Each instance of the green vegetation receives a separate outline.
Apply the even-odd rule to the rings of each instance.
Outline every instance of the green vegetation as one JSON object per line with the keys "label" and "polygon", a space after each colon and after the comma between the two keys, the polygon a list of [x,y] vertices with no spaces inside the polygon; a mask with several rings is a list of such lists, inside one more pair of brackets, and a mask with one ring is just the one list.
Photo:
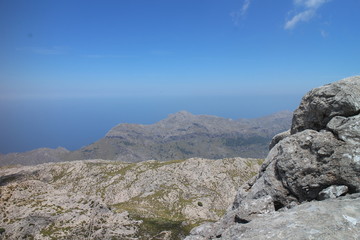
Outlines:
{"label": "green vegetation", "polygon": [[259,164],[260,166],[264,163],[265,159],[257,159],[258,166]]}
{"label": "green vegetation", "polygon": [[[191,229],[205,221],[212,221],[209,219],[191,222],[182,214],[182,210],[189,205],[201,207],[205,205],[200,201],[196,201],[196,198],[183,199],[182,193],[183,192],[174,185],[170,186],[163,186],[157,191],[150,195],[144,197],[140,196],[135,197],[126,202],[119,203],[111,206],[116,212],[128,211],[131,218],[135,220],[141,220],[142,222],[139,226],[137,237],[140,239],[162,239],[161,235],[171,234],[170,239],[177,240],[189,234]],[[174,190],[179,193],[178,200],[172,204],[169,204],[167,198]],[[222,210],[212,209],[220,217],[226,210]]]}
{"label": "green vegetation", "polygon": [[43,228],[40,232],[42,235],[46,237],[47,236],[48,238],[49,236],[51,240],[56,240],[57,238],[53,236],[56,231],[58,231],[58,228],[56,228],[55,229],[54,224],[50,224],[47,228]]}
{"label": "green vegetation", "polygon": [[262,166],[261,165],[263,164],[264,160],[265,159],[250,159],[245,162],[248,167],[252,167],[256,165]]}
{"label": "green vegetation", "polygon": [[136,237],[142,240],[155,239],[162,239],[161,236],[166,234],[166,232],[171,232],[170,238],[167,239],[173,240],[177,240],[189,235],[190,231],[195,225],[187,225],[182,221],[175,221],[170,219],[156,218],[148,218],[142,217],[138,215],[132,215],[131,217],[136,220],[141,220],[143,224],[140,224],[138,232]]}
{"label": "green vegetation", "polygon": [[[245,181],[252,176],[257,168],[257,164],[261,164],[265,160],[259,159],[245,159],[240,162],[232,157],[223,160],[224,168],[219,172],[219,176],[207,182],[195,181],[192,177],[174,175],[175,182],[163,181],[159,177],[154,178],[157,182],[151,184],[151,188],[142,188],[146,191],[136,191],[138,195],[126,201],[108,206],[111,211],[120,212],[127,211],[133,220],[139,220],[138,224],[131,223],[129,227],[138,229],[136,237],[140,239],[180,239],[188,234],[192,228],[206,221],[216,221],[216,214],[219,218],[225,213],[226,207],[216,202],[221,199],[221,182],[216,179],[222,179],[226,175],[232,179],[235,185],[241,181]],[[31,196],[40,196],[21,200],[15,203],[19,206],[29,205],[36,211],[46,211],[49,215],[57,216],[72,212],[87,218],[89,215],[86,209],[81,209],[82,204],[88,205],[87,207],[94,208],[95,204],[91,198],[87,199],[86,196],[96,195],[104,200],[108,197],[107,193],[113,190],[117,183],[125,188],[137,186],[138,181],[148,183],[142,179],[142,175],[149,176],[154,176],[163,171],[171,174],[174,167],[174,172],[195,168],[216,161],[206,160],[202,161],[195,159],[189,163],[183,159],[168,161],[149,161],[138,163],[128,163],[113,161],[84,161],[75,168],[65,164],[60,164],[49,170],[53,175],[53,179],[50,183],[56,188],[62,189],[64,184],[68,182],[69,191],[66,192],[70,198],[78,192],[86,195],[73,201],[79,204],[72,207],[63,206],[59,203],[46,201],[40,195],[45,194],[41,189]],[[46,239],[59,239],[74,233],[87,232],[99,229],[108,221],[104,218],[100,218],[90,231],[85,220],[79,230],[68,227],[64,220],[56,221],[42,229],[40,233]],[[90,178],[93,185],[89,187],[84,185]],[[29,190],[26,184],[16,190]],[[134,192],[129,191],[128,195],[133,196]],[[15,219],[5,221],[8,224]],[[202,174],[202,172],[195,172],[195,174]],[[166,175],[169,180],[171,176]],[[192,188],[197,189],[192,192]]]}
{"label": "green vegetation", "polygon": [[229,138],[225,139],[224,145],[230,147],[235,147],[247,145],[258,144],[265,144],[267,145],[271,139],[259,136],[253,136],[255,137],[243,138],[245,137]]}
{"label": "green vegetation", "polygon": [[106,173],[108,177],[112,177],[118,175],[125,176],[126,172],[129,170],[134,169],[132,168],[137,167],[137,164],[136,163],[126,164],[126,166],[123,162],[124,165],[125,166],[115,171],[111,172],[106,172]]}
{"label": "green vegetation", "polygon": [[33,235],[27,234],[26,233],[23,237],[23,239],[30,240],[34,240],[35,239]]}
{"label": "green vegetation", "polygon": [[59,171],[52,170],[53,182],[55,182],[61,179],[70,173],[67,172],[68,169],[64,168],[62,168],[61,171],[57,172]]}
{"label": "green vegetation", "polygon": [[[42,229],[40,232],[44,237],[48,237],[52,240],[56,240],[59,238],[55,235],[61,234],[59,233],[67,232],[71,230],[71,227],[62,227],[64,228],[55,227],[55,226],[54,222],[47,227]],[[56,234],[57,233],[59,234]]]}
{"label": "green vegetation", "polygon": [[147,165],[148,167],[148,169],[154,169],[159,168],[163,166],[179,163],[183,162],[186,160],[184,159],[180,159],[178,160],[162,161],[149,161],[141,163],[140,164],[140,165],[144,164],[142,165]]}

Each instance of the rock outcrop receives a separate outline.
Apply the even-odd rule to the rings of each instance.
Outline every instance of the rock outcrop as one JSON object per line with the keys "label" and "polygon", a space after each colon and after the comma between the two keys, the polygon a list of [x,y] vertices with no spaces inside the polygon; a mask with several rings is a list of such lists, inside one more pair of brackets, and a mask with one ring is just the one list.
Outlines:
{"label": "rock outcrop", "polygon": [[327,123],[335,116],[341,116],[346,117],[358,115],[360,111],[360,84],[359,86],[360,76],[347,78],[334,83],[323,86],[312,90],[304,96],[298,108],[294,113],[291,131],[293,134],[307,129],[320,130],[326,128]]}
{"label": "rock outcrop", "polygon": [[43,164],[34,166],[13,166],[0,168],[0,239],[8,240],[17,239],[99,239],[103,240],[112,239],[150,239],[167,240],[184,238],[192,227],[197,225],[204,221],[218,221],[231,203],[239,186],[255,174],[259,170],[262,160],[237,158],[214,160],[195,158],[192,159],[165,162],[151,161],[136,163],[128,163],[99,160],[93,160]]}
{"label": "rock outcrop", "polygon": [[351,77],[313,90],[304,96],[299,107],[294,113],[291,133],[283,133],[274,138],[270,147],[271,149],[258,175],[241,187],[231,208],[219,222],[205,225],[193,230],[191,235],[186,240],[212,239],[216,238],[221,239],[360,239],[360,173],[360,77]]}

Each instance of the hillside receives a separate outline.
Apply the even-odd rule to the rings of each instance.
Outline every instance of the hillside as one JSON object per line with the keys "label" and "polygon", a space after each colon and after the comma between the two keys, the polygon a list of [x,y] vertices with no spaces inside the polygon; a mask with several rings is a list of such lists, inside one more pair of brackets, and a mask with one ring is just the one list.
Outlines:
{"label": "hillside", "polygon": [[131,162],[137,162],[151,159],[163,161],[177,159],[184,159],[194,157],[200,157],[214,159],[230,157],[247,157],[260,158],[265,157],[268,151],[268,145],[273,135],[288,129],[291,123],[291,112],[282,112],[262,118],[256,119],[246,119],[232,120],[214,116],[202,115],[194,115],[188,112],[183,111],[175,114],[171,114],[168,118],[151,125],[125,124],[120,124],[111,129],[104,138],[77,151],[72,152],[67,156],[67,160],[78,159],[91,159],[98,158]]}
{"label": "hillside", "polygon": [[235,158],[231,159],[211,160],[195,158],[186,160],[162,162],[154,161],[149,161],[138,163],[127,163],[99,160],[78,161],[58,163],[50,163],[34,166],[0,167],[0,239],[100,239],[104,240],[145,239],[180,239],[185,237],[191,228],[205,221],[216,221],[221,217],[233,200],[239,186],[255,174],[259,169],[263,160]]}
{"label": "hillside", "polygon": [[137,162],[149,160],[155,160],[164,161],[197,157],[213,159],[236,157],[264,158],[268,152],[268,146],[273,135],[288,129],[291,123],[291,112],[285,111],[273,114],[265,117],[254,119],[241,119],[235,120],[206,115],[196,115],[183,111],[171,115],[167,118],[156,123],[148,125],[132,124],[120,124],[114,127],[101,139],[80,149],[71,152],[63,148],[51,149],[43,148],[23,153],[15,153],[0,155],[0,166],[19,164],[26,165],[31,165],[49,162],[56,162],[91,159],[97,159],[118,160],[128,162]]}
{"label": "hillside", "polygon": [[34,149],[34,150],[22,153],[13,153],[0,155],[0,166],[11,165],[21,164],[26,165],[34,165],[49,162],[59,162],[63,160],[66,155],[70,153],[70,151],[64,148],[60,147],[59,147],[55,149],[46,148],[42,148]]}

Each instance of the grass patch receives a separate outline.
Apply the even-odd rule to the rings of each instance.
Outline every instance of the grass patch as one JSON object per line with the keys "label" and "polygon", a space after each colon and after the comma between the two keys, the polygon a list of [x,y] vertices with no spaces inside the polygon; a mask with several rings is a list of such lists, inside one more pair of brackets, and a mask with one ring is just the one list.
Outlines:
{"label": "grass patch", "polygon": [[167,239],[171,240],[175,240],[182,239],[189,234],[194,225],[190,225],[184,224],[184,222],[179,220],[177,221],[171,219],[161,218],[147,218],[137,215],[132,215],[131,218],[137,220],[141,220],[143,224],[140,224],[139,229],[136,235],[137,238],[141,240],[156,239],[161,239],[166,234],[171,235]]}
{"label": "grass patch", "polygon": [[260,165],[262,165],[263,164],[265,160],[263,159],[257,159],[257,163]]}
{"label": "grass patch", "polygon": [[55,170],[51,170],[51,174],[53,177],[53,182],[55,182],[61,179],[67,175],[68,175],[68,174],[67,170],[69,169],[63,168],[58,172]]}
{"label": "grass patch", "polygon": [[135,163],[129,163],[131,164],[127,164],[123,167],[115,171],[109,172],[108,172],[105,174],[109,177],[112,177],[118,175],[125,176],[126,172],[130,170],[135,167],[136,167],[137,164]]}
{"label": "grass patch", "polygon": [[43,228],[40,232],[44,237],[48,237],[52,240],[56,240],[57,238],[53,236],[56,231],[57,233],[58,229],[59,228],[55,228],[54,225],[55,224],[50,224],[47,228]]}

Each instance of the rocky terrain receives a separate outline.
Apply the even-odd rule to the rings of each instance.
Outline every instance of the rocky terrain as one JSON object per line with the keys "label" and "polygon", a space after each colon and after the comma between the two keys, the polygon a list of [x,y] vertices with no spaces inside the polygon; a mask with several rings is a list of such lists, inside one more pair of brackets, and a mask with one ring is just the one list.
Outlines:
{"label": "rocky terrain", "polygon": [[63,161],[64,157],[71,152],[65,148],[59,147],[55,149],[45,148],[41,148],[33,150],[28,152],[22,153],[13,153],[0,155],[0,166],[20,164],[27,165],[34,165],[49,162],[58,162]]}
{"label": "rocky terrain", "polygon": [[[127,163],[116,161],[93,160],[43,164],[34,166],[9,166],[0,168],[0,235],[2,239],[174,239],[199,240],[222,239],[228,240],[293,239],[297,240],[310,239],[351,239],[356,240],[360,238],[360,76],[345,79],[314,89],[305,95],[294,113],[290,130],[277,134],[270,143],[270,151],[265,160],[233,158],[218,160],[208,160],[199,158],[171,161],[147,161],[139,163]],[[104,138],[115,139],[137,136],[138,128],[143,128],[152,133],[148,126],[125,127],[131,131],[124,131],[121,125],[111,130]],[[181,130],[170,128],[159,139],[165,139],[168,131],[170,137]],[[175,119],[188,113],[174,114]]]}
{"label": "rocky terrain", "polygon": [[240,185],[257,173],[263,160],[254,159],[232,158],[217,160],[210,160],[198,158],[193,159],[162,162],[154,161],[147,161],[139,163],[126,163],[115,161],[93,160],[56,163],[49,163],[33,166],[9,166],[0,168],[0,239],[29,239],[51,239],[97,239],[101,240],[150,239],[182,239],[189,233],[190,229],[205,221],[214,221],[219,220],[233,200]]}
{"label": "rocky terrain", "polygon": [[348,78],[319,88],[314,89],[304,96],[298,108],[294,113],[291,130],[278,135],[273,140],[271,144],[272,148],[268,155],[257,176],[241,186],[231,207],[222,219],[215,223],[208,223],[193,229],[186,240],[225,239],[321,239],[360,239],[360,76]]}
{"label": "rocky terrain", "polygon": [[232,120],[214,116],[202,115],[194,115],[187,112],[183,111],[172,115],[165,119],[152,125],[126,124],[120,124],[111,129],[103,138],[94,143],[72,152],[66,150],[61,148],[55,150],[51,149],[38,149],[30,152],[13,154],[0,155],[0,166],[15,164],[29,165],[42,163],[92,159],[100,159],[117,160],[129,162],[136,162],[150,160],[156,160],[163,161],[196,157],[216,159],[241,156],[241,157],[264,158],[268,152],[268,145],[272,136],[289,128],[291,124],[291,112],[280,112],[266,117],[255,119],[244,119]]}

